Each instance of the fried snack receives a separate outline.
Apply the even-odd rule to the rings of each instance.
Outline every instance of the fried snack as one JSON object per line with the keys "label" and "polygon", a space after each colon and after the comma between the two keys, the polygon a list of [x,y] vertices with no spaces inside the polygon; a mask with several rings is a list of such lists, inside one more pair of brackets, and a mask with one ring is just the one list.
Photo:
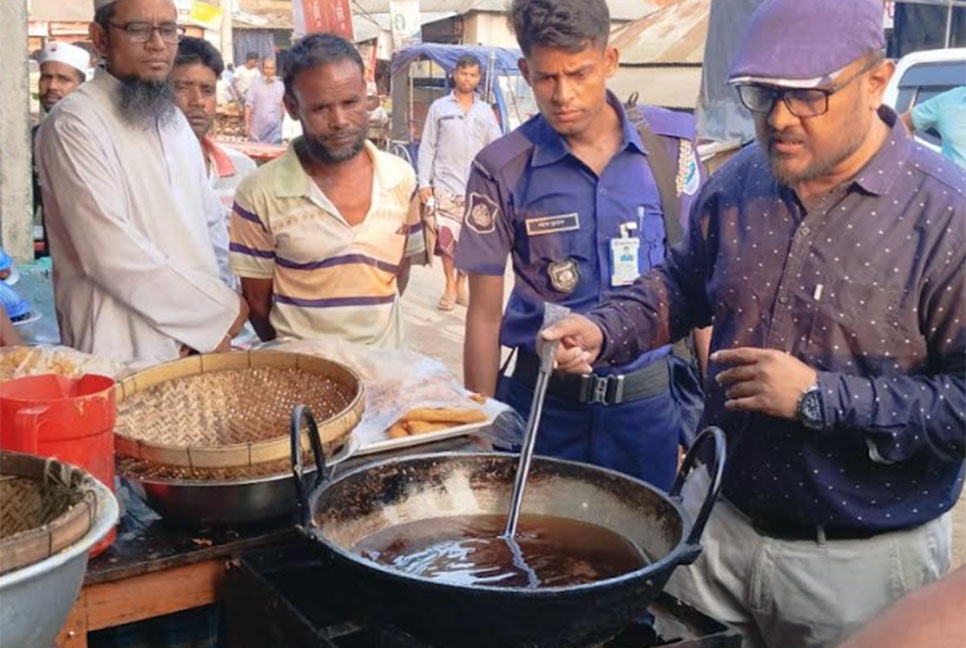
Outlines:
{"label": "fried snack", "polygon": [[457,426],[460,423],[448,422],[411,421],[404,421],[402,424],[411,435],[418,435],[441,430]]}
{"label": "fried snack", "polygon": [[393,439],[439,431],[474,423],[483,423],[489,419],[483,411],[475,408],[437,408],[425,407],[412,409],[407,412],[390,427],[386,431],[387,437]]}
{"label": "fried snack", "polygon": [[41,374],[53,374],[69,377],[79,377],[86,373],[94,373],[113,377],[122,375],[126,371],[122,364],[103,358],[90,355],[63,346],[16,346],[0,348],[0,381]]}
{"label": "fried snack", "polygon": [[447,428],[460,424],[481,423],[487,420],[485,413],[478,409],[454,408],[416,408],[405,413],[400,420],[404,422],[414,421],[425,422],[443,422],[448,423]]}
{"label": "fried snack", "polygon": [[480,405],[485,405],[487,401],[487,397],[478,393],[474,393],[469,396],[469,399],[476,403]]}

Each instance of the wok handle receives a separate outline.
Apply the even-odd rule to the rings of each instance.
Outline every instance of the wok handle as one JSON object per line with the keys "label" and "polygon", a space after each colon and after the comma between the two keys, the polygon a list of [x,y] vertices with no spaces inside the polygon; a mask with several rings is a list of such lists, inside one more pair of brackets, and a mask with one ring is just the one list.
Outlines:
{"label": "wok handle", "polygon": [[292,469],[301,524],[306,527],[311,519],[311,513],[303,482],[303,476],[304,472],[301,448],[301,432],[303,419],[308,425],[308,434],[316,466],[316,473],[312,491],[316,490],[321,483],[328,480],[327,468],[317,424],[313,413],[306,405],[298,404],[293,409],[291,420],[291,431],[290,436]]}
{"label": "wok handle", "polygon": [[695,520],[687,542],[695,547],[699,546],[701,536],[719,492],[727,455],[725,434],[719,427],[709,426],[698,435],[684,459],[669,493],[672,498],[679,498],[687,477],[693,468],[703,447],[713,441],[714,445],[714,458],[710,473],[712,478],[702,506]]}

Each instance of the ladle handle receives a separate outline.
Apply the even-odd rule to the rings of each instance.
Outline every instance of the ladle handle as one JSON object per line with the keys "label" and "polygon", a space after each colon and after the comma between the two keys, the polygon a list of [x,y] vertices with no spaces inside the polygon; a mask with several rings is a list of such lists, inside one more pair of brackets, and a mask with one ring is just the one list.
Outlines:
{"label": "ladle handle", "polygon": [[713,441],[714,445],[714,456],[710,471],[711,481],[703,503],[694,523],[687,541],[690,545],[699,546],[701,536],[719,492],[723,475],[727,454],[725,433],[717,426],[709,426],[702,431],[695,440],[685,457],[668,494],[673,498],[680,497],[686,479],[694,467],[704,446]]}
{"label": "ladle handle", "polygon": [[298,404],[293,408],[290,433],[292,470],[295,486],[301,524],[306,527],[311,519],[311,512],[303,481],[304,471],[301,448],[301,433],[303,419],[308,425],[308,434],[316,466],[315,480],[311,490],[315,491],[321,483],[328,480],[327,468],[317,424],[313,413],[306,405]]}

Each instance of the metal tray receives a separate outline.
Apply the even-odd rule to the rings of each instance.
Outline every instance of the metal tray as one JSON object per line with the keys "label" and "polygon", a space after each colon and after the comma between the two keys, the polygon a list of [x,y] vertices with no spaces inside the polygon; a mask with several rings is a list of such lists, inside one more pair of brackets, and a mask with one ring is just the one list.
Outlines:
{"label": "metal tray", "polygon": [[[468,435],[474,432],[490,426],[505,408],[502,403],[489,399],[483,408],[487,416],[486,420],[482,422],[461,425],[432,432],[398,438],[390,438],[386,436],[380,440],[361,442],[358,448],[354,451],[353,456],[361,456],[417,446],[434,442]],[[365,425],[365,416],[360,424],[359,429]],[[354,431],[353,436],[358,437],[359,428]]]}

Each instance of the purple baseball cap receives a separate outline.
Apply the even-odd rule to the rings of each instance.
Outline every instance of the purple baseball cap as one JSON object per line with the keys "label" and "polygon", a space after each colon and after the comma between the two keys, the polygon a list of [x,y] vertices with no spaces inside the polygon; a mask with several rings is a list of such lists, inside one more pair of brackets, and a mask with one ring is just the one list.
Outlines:
{"label": "purple baseball cap", "polygon": [[814,87],[828,82],[853,61],[885,47],[883,23],[884,7],[882,0],[765,0],[753,13],[731,68],[729,79],[730,84],[760,83],[790,87]]}

